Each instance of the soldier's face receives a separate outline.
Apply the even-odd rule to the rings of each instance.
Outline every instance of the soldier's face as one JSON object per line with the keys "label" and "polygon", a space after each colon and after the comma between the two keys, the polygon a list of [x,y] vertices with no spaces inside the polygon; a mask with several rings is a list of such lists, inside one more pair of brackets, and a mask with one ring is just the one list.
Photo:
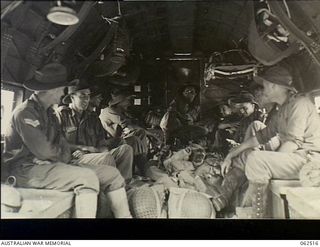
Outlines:
{"label": "soldier's face", "polygon": [[196,90],[192,87],[187,87],[183,92],[183,96],[190,102],[192,102],[194,99],[196,95]]}
{"label": "soldier's face", "polygon": [[260,89],[256,91],[255,90],[254,96],[257,101],[259,104],[259,105],[263,107],[264,106],[268,103],[266,97],[267,96],[263,93],[263,89],[264,88]]}
{"label": "soldier's face", "polygon": [[82,111],[87,109],[89,104],[90,98],[90,90],[88,89],[82,89],[84,90],[80,90],[71,95],[71,97],[72,103],[75,109],[78,110]]}
{"label": "soldier's face", "polygon": [[263,95],[265,96],[263,96],[266,102],[264,103],[268,103],[273,102],[272,100],[274,96],[275,92],[275,89],[277,89],[274,84],[270,83],[266,81],[263,81]]}
{"label": "soldier's face", "polygon": [[232,114],[232,111],[230,107],[226,105],[222,105],[221,107],[220,105],[220,112],[223,117],[227,116]]}
{"label": "soldier's face", "polygon": [[249,102],[245,103],[243,103],[241,108],[240,110],[241,114],[242,114],[247,117],[248,116],[249,116],[254,112],[254,108],[255,108],[254,104],[253,104]]}

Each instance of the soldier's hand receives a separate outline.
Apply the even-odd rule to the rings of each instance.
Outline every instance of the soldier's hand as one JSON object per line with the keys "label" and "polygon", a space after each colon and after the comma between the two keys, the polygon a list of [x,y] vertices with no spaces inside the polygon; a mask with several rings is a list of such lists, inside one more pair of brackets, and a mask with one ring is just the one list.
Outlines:
{"label": "soldier's hand", "polygon": [[85,153],[80,150],[76,150],[76,151],[72,153],[72,157],[75,159],[80,159]]}
{"label": "soldier's hand", "polygon": [[41,160],[37,158],[35,158],[33,159],[33,163],[35,163],[37,165],[47,165],[51,164],[51,162],[47,160]]}
{"label": "soldier's hand", "polygon": [[221,173],[223,177],[228,173],[230,169],[232,164],[232,160],[227,156],[221,166]]}
{"label": "soldier's hand", "polygon": [[226,139],[226,140],[233,148],[238,146],[241,144],[239,143],[238,143],[231,139]]}

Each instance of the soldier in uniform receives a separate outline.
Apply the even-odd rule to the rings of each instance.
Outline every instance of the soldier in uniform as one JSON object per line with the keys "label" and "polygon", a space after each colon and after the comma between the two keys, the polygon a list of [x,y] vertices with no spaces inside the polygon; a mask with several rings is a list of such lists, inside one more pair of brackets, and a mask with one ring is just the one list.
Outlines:
{"label": "soldier in uniform", "polygon": [[122,175],[126,180],[130,180],[132,177],[133,150],[128,144],[124,144],[112,149],[109,148],[106,140],[105,130],[103,128],[98,115],[95,112],[87,110],[90,99],[90,90],[88,84],[83,80],[75,86],[68,87],[68,93],[63,99],[63,103],[69,106],[62,106],[57,109],[62,130],[73,152],[73,156],[78,163],[97,165],[107,165],[117,167]]}
{"label": "soldier in uniform", "polygon": [[58,104],[63,93],[65,86],[73,84],[67,82],[67,72],[65,67],[57,63],[52,63],[45,66],[39,71],[35,71],[35,78],[29,81],[25,82],[24,86],[28,89],[34,91],[30,98],[14,110],[10,125],[5,134],[5,148],[3,158],[5,166],[9,168],[9,174],[16,177],[17,185],[19,187],[42,189],[49,189],[63,191],[75,191],[75,205],[76,217],[83,218],[95,218],[97,209],[97,196],[99,189],[108,196],[111,202],[111,207],[115,217],[131,217],[128,207],[128,203],[124,189],[124,179],[116,168],[108,166],[94,166],[83,164],[71,163],[71,153],[70,148],[67,142],[60,132],[57,124],[56,117],[51,107],[54,104]]}
{"label": "soldier in uniform", "polygon": [[132,96],[125,92],[116,92],[111,94],[111,99],[108,103],[108,107],[102,109],[101,113],[99,117],[102,125],[105,130],[113,137],[117,138],[119,137],[125,141],[129,145],[133,148],[134,158],[134,171],[136,171],[143,175],[145,174],[145,165],[147,161],[148,145],[147,134],[146,130],[140,127],[135,123],[135,119],[129,114],[128,109],[130,107],[131,103]]}
{"label": "soldier in uniform", "polygon": [[[272,117],[266,128],[259,131],[253,136],[231,151],[226,157],[222,166],[222,173],[226,174],[222,186],[214,197],[213,202],[216,209],[220,210],[227,204],[229,195],[239,186],[239,181],[235,180],[230,180],[230,174],[240,173],[244,171],[249,182],[249,186],[248,190],[251,200],[248,200],[247,205],[252,205],[252,218],[263,218],[268,217],[267,212],[267,195],[269,182],[271,178],[280,179],[298,179],[300,169],[309,161],[315,159],[320,161],[320,119],[313,104],[308,97],[297,94],[292,84],[292,77],[286,68],[279,66],[274,66],[269,68],[260,75],[254,78],[257,83],[263,84],[266,100],[279,104],[279,109],[276,115]],[[277,151],[261,151],[254,149],[261,144],[265,144],[269,140],[277,134],[280,141]]]}

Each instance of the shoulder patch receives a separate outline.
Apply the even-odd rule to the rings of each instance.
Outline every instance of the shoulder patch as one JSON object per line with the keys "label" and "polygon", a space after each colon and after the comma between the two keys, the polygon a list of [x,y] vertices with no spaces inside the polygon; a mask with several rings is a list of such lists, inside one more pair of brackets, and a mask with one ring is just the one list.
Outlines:
{"label": "shoulder patch", "polygon": [[24,122],[29,125],[30,125],[35,128],[36,127],[40,125],[40,124],[39,120],[35,120],[29,119],[25,118],[27,119],[24,119]]}

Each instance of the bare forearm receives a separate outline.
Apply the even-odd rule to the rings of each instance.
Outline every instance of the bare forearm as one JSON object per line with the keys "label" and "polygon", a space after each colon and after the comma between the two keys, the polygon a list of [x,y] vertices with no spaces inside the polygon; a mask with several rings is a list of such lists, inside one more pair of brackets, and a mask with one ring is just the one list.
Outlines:
{"label": "bare forearm", "polygon": [[255,148],[255,147],[259,146],[259,143],[255,136],[253,136],[238,146],[232,149],[228,155],[227,155],[229,159],[231,159],[237,156],[244,151],[251,148]]}

